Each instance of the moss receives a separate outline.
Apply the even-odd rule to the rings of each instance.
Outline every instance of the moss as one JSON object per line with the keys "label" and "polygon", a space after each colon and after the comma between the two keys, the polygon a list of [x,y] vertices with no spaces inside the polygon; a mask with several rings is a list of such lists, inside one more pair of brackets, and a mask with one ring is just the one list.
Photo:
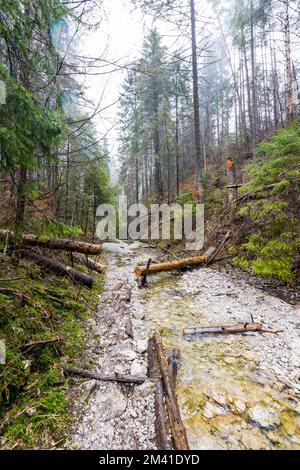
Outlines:
{"label": "moss", "polygon": [[245,202],[236,211],[238,216],[243,218],[243,229],[240,239],[238,256],[234,259],[235,263],[243,267],[248,267],[261,276],[275,278],[291,283],[296,279],[298,273],[297,266],[299,254],[299,247],[298,243],[300,231],[298,210],[300,185],[299,173],[300,157],[300,126],[294,122],[290,127],[279,131],[270,139],[261,143],[258,148],[256,158],[248,168],[251,177],[249,182],[241,189],[252,194],[252,201]]}

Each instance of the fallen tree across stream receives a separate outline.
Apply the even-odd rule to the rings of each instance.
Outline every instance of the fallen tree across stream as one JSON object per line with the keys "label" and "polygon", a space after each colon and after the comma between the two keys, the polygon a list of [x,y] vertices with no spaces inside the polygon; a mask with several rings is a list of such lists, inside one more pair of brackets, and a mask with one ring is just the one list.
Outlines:
{"label": "fallen tree across stream", "polygon": [[232,334],[249,332],[253,332],[272,333],[276,334],[282,331],[282,330],[265,329],[261,323],[246,323],[242,324],[233,325],[225,326],[200,327],[191,328],[183,329],[183,336],[192,336],[204,334]]}
{"label": "fallen tree across stream", "polygon": [[185,268],[203,265],[207,263],[212,256],[216,249],[212,247],[207,250],[207,251],[204,255],[190,258],[180,259],[173,260],[162,263],[152,263],[149,267],[148,265],[142,266],[137,266],[134,272],[137,277],[143,276],[145,273],[150,274],[165,271],[179,270]]}
{"label": "fallen tree across stream", "polygon": [[[87,243],[75,240],[65,239],[46,239],[40,240],[37,236],[30,234],[24,234],[21,238],[22,244],[28,246],[37,246],[54,250],[61,250],[71,252],[75,252],[92,255],[96,255],[100,254],[102,250],[102,246],[98,244]],[[5,240],[9,243],[15,243],[15,236],[13,231],[7,230],[0,230],[0,238]]]}
{"label": "fallen tree across stream", "polygon": [[21,249],[17,249],[15,252],[18,256],[32,260],[50,270],[60,275],[64,276],[69,277],[74,281],[87,287],[92,288],[94,280],[91,276],[89,276],[74,268],[72,268],[58,261],[35,252],[30,250]]}

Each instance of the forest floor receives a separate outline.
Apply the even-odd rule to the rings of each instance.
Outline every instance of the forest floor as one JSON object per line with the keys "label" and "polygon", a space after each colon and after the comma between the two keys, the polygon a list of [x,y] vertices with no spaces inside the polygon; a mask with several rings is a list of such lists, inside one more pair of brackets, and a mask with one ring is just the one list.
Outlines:
{"label": "forest floor", "polygon": [[[225,272],[207,268],[190,271],[176,276],[172,273],[162,273],[149,277],[149,288],[138,290],[133,273],[134,266],[162,256],[160,251],[138,243],[121,243],[106,244],[108,267],[105,289],[95,316],[87,322],[85,351],[78,365],[87,367],[96,372],[147,375],[147,342],[156,327],[162,328],[164,347],[181,349],[181,361],[177,383],[178,400],[191,449],[300,449],[300,353],[300,312],[299,305],[292,305],[250,285],[235,271]],[[66,448],[97,449],[155,449],[154,385],[149,379],[142,385],[120,385],[73,378],[69,398],[72,404],[73,422]],[[197,326],[225,325],[251,321],[251,318],[262,323],[266,328],[283,331],[277,334],[247,333],[239,335],[218,336],[212,335],[189,341],[182,337],[182,328]],[[133,324],[133,338],[128,335],[128,322]]]}

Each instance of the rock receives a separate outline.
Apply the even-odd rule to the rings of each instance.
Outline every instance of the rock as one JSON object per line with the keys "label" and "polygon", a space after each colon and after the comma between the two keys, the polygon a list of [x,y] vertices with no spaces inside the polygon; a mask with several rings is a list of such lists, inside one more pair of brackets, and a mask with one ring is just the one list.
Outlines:
{"label": "rock", "polygon": [[261,435],[259,431],[257,429],[255,430],[245,430],[241,431],[241,435],[240,440],[247,450],[260,450],[267,449],[269,448],[268,443]]}
{"label": "rock", "polygon": [[119,281],[112,289],[112,291],[117,291],[121,289],[123,287],[124,283],[121,281]]}
{"label": "rock", "polygon": [[238,411],[242,412],[242,413],[244,412],[246,408],[246,405],[243,401],[239,400],[234,400],[234,404]]}
{"label": "rock", "polygon": [[144,398],[150,395],[154,394],[155,389],[155,385],[150,381],[146,381],[141,385],[136,387],[134,393],[135,397],[142,397]]}
{"label": "rock", "polygon": [[219,440],[210,432],[210,428],[198,417],[190,418],[185,422],[189,430],[188,436],[188,440],[189,444],[191,450],[220,450],[225,448]]}
{"label": "rock", "polygon": [[136,419],[138,415],[136,411],[133,409],[130,411],[130,416],[135,419]]}
{"label": "rock", "polygon": [[117,374],[124,375],[128,372],[127,369],[126,365],[122,364],[119,364],[115,366],[114,371]]}
{"label": "rock", "polygon": [[147,368],[145,364],[137,360],[135,360],[132,362],[131,369],[131,375],[134,376],[141,376],[146,375],[147,371]]}
{"label": "rock", "polygon": [[83,382],[80,386],[79,393],[80,391],[80,402],[83,403],[87,401],[92,393],[97,389],[99,383],[95,380],[88,380],[90,381]]}
{"label": "rock", "polygon": [[141,354],[148,350],[148,341],[144,339],[142,340],[138,340],[136,344],[136,350]]}
{"label": "rock", "polygon": [[267,429],[271,429],[280,425],[281,422],[278,416],[274,410],[258,404],[248,410],[250,418],[256,423],[257,423],[262,427]]}
{"label": "rock", "polygon": [[127,405],[127,401],[123,394],[120,392],[114,384],[107,384],[106,390],[100,393],[98,393],[95,402],[95,410],[98,416],[101,416],[102,421],[107,421],[114,418],[121,416],[125,412]]}
{"label": "rock", "polygon": [[119,355],[126,359],[126,360],[131,361],[135,360],[137,357],[137,355],[135,351],[131,350],[127,349],[129,350],[124,350],[119,352]]}
{"label": "rock", "polygon": [[137,320],[143,320],[145,317],[145,313],[141,310],[133,310],[132,313],[133,317]]}

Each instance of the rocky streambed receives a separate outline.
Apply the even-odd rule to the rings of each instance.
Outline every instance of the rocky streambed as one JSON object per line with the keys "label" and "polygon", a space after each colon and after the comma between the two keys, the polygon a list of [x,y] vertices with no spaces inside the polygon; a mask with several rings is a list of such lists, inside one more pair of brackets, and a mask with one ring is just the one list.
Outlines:
{"label": "rocky streambed", "polygon": [[[96,372],[141,375],[147,374],[147,342],[156,327],[163,328],[163,341],[166,348],[180,348],[181,360],[177,382],[178,400],[191,449],[300,449],[300,312],[299,308],[251,287],[235,273],[225,273],[205,268],[175,276],[170,273],[164,273],[149,277],[149,287],[141,290],[137,288],[133,273],[134,266],[161,254],[139,243],[120,243],[106,244],[108,267],[106,289],[101,298],[98,311],[89,323],[87,331],[87,350],[81,362]],[[76,417],[69,446],[84,449],[155,449],[154,386],[148,379],[143,385],[122,385],[92,381],[80,382],[73,389],[76,404],[74,412]],[[251,321],[252,317],[267,328],[284,331],[278,334],[246,333],[241,335],[207,336],[190,341],[182,336],[182,329],[186,327],[224,325]]]}

